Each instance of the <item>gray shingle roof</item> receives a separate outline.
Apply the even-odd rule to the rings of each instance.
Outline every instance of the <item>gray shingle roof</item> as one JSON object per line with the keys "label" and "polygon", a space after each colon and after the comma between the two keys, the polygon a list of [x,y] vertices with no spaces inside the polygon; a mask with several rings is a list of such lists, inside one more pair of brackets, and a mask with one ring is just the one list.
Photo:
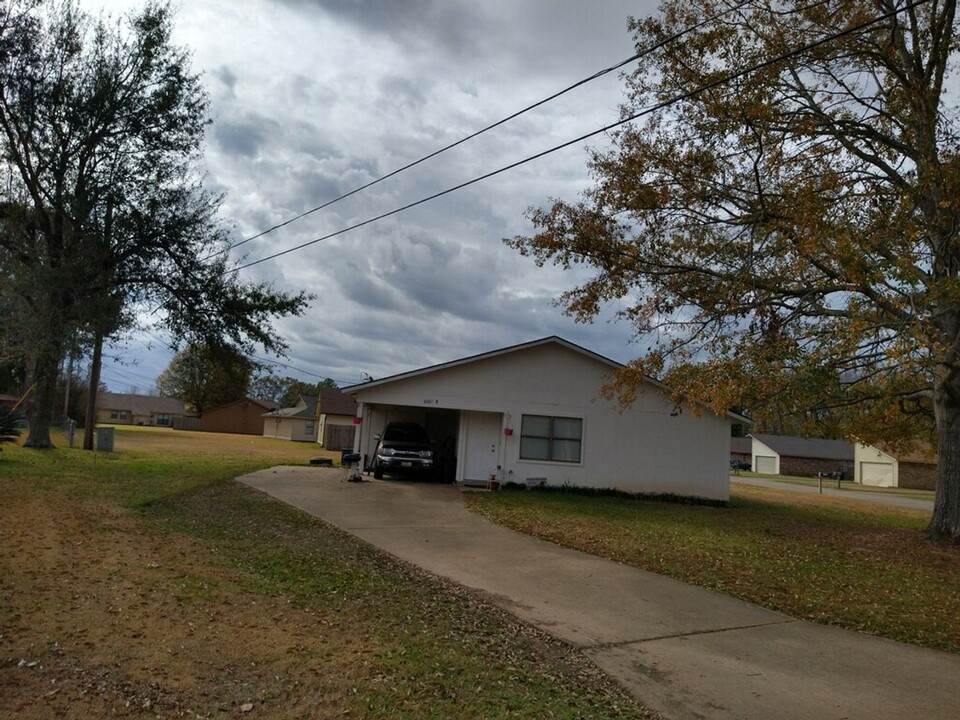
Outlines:
{"label": "gray shingle roof", "polygon": [[297,406],[285,408],[280,408],[264,414],[263,416],[274,417],[304,418],[308,419],[317,417],[317,396],[307,395],[301,395],[300,398],[306,407],[302,407],[298,402]]}
{"label": "gray shingle roof", "polygon": [[781,436],[752,433],[751,436],[769,447],[781,456],[829,460],[854,461],[854,447],[852,443],[844,440],[806,438],[791,436]]}
{"label": "gray shingle roof", "polygon": [[321,387],[319,398],[319,411],[325,414],[354,416],[356,412],[356,401],[351,397],[345,394],[337,388],[331,387]]}

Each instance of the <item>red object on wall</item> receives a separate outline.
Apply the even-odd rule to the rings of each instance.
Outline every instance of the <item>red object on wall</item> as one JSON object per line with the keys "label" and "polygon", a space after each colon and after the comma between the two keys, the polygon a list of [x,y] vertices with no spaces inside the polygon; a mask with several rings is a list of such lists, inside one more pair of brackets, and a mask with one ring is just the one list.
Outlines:
{"label": "red object on wall", "polygon": [[505,428],[503,433],[507,436],[512,436],[513,432],[513,428]]}
{"label": "red object on wall", "polygon": [[354,416],[352,419],[353,425],[357,425],[361,424],[363,418]]}

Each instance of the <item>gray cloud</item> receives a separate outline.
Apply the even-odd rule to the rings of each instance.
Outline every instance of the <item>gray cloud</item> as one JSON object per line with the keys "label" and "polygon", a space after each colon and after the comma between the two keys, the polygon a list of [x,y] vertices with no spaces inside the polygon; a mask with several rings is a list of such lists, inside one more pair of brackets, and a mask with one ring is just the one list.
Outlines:
{"label": "gray cloud", "polygon": [[[624,28],[627,13],[642,14],[654,4],[646,0],[609,0],[604,2],[497,0],[479,3],[468,0],[250,0],[242,4],[199,0],[181,6],[174,37],[194,51],[195,70],[205,72],[214,115],[205,160],[209,188],[225,192],[224,218],[239,241],[385,174],[630,54],[633,48]],[[589,184],[583,148],[572,148],[403,213],[243,271],[243,278],[320,295],[304,317],[280,319],[275,328],[289,342],[292,365],[345,382],[359,382],[361,372],[384,376],[556,333],[619,361],[633,355],[630,327],[612,322],[613,307],[594,325],[577,325],[554,305],[554,298],[585,276],[536,266],[502,244],[501,238],[529,232],[523,210],[553,197],[570,198]],[[244,246],[233,254],[254,260],[360,222],[556,144],[615,119],[623,88],[610,76],[387,181]],[[160,372],[167,361],[156,348],[145,354],[139,373]],[[110,9],[127,9],[141,0],[102,0]],[[209,32],[210,17],[216,17],[218,33]],[[123,352],[135,357],[135,344]],[[101,0],[79,0],[90,7]]]}

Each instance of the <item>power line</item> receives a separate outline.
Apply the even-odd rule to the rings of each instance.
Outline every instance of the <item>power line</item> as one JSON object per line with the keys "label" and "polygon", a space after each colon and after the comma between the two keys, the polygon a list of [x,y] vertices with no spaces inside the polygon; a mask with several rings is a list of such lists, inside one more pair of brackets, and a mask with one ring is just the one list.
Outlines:
{"label": "power line", "polygon": [[[328,207],[421,164],[560,97],[586,84],[609,74],[658,50],[692,32],[746,6],[751,0],[745,1],[684,29],[637,53],[589,76],[476,131],[369,182],[238,242],[207,256],[204,260],[211,259],[291,224],[296,221]],[[826,0],[820,0],[813,5],[821,4]]]}
{"label": "power line", "polygon": [[908,10],[929,2],[929,0],[916,0],[909,4],[847,29],[806,44],[793,50],[727,75],[693,90],[682,93],[615,122],[548,149],[418,200],[312,240],[225,271],[224,274],[233,273],[291,253],[379,221],[460,190],[611,130],[682,101],[695,97],[715,88],[838,39],[859,32]]}

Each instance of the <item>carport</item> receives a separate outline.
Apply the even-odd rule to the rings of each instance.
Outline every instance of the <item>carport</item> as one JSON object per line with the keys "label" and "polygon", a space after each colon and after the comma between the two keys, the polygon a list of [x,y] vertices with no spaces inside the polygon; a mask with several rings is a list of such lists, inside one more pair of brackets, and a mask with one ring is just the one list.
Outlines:
{"label": "carport", "polygon": [[370,465],[380,436],[389,422],[416,422],[424,427],[435,446],[435,458],[438,480],[468,484],[486,484],[492,475],[496,476],[502,463],[500,438],[503,424],[503,413],[466,411],[457,409],[376,403],[358,403],[360,427],[356,449],[363,457],[364,468]]}

